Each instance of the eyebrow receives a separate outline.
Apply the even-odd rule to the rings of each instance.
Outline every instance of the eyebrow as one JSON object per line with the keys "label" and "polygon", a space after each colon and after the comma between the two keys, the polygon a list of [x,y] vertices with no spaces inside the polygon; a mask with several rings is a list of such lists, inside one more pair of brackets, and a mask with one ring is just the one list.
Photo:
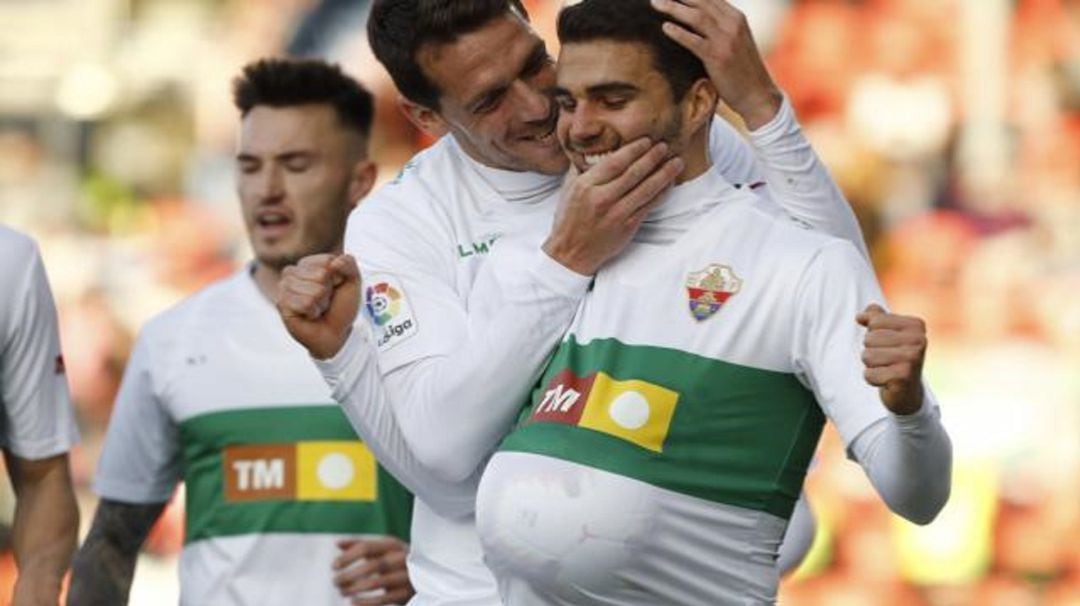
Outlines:
{"label": "eyebrow", "polygon": [[[524,65],[515,78],[532,71],[541,63],[547,59],[548,55],[545,44],[542,40],[538,40],[534,46]],[[484,103],[505,93],[509,88],[509,83],[502,83],[482,92],[474,97],[465,105],[469,111],[473,111]]]}
{"label": "eyebrow", "polygon": [[[315,151],[307,150],[290,150],[273,156],[274,160],[287,162],[292,159],[298,158],[313,157],[318,155]],[[260,161],[261,157],[245,152],[237,153],[236,159],[238,162],[253,161]]]}
{"label": "eyebrow", "polygon": [[[586,87],[585,91],[587,95],[592,97],[613,94],[617,94],[636,93],[641,91],[640,87],[634,85],[629,83],[615,81],[613,82],[604,82]],[[549,94],[556,96],[573,96],[569,90],[563,87],[557,86],[548,89]]]}

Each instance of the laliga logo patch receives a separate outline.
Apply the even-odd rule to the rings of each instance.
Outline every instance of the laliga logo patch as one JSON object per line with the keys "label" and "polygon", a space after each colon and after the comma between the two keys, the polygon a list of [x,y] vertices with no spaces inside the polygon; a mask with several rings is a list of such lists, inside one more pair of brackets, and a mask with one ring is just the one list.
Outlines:
{"label": "laliga logo patch", "polygon": [[365,294],[365,309],[375,325],[376,331],[376,343],[379,348],[386,349],[400,342],[417,331],[417,324],[412,315],[411,309],[401,287],[386,279],[367,288]]}
{"label": "laliga logo patch", "polygon": [[694,319],[700,322],[712,317],[723,305],[728,299],[740,290],[742,281],[727,265],[712,264],[700,271],[693,272],[688,275],[686,285],[689,302],[689,309]]}
{"label": "laliga logo patch", "polygon": [[379,326],[385,326],[400,310],[401,293],[387,282],[382,282],[366,289],[366,307],[375,324]]}

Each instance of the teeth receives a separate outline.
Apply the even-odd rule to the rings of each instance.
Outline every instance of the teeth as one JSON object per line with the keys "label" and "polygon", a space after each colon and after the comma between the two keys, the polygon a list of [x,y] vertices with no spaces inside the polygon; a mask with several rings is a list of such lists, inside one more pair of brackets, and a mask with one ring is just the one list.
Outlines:
{"label": "teeth", "polygon": [[594,166],[605,158],[611,155],[614,152],[611,151],[598,154],[585,154],[583,155],[586,165],[590,166]]}
{"label": "teeth", "polygon": [[275,213],[268,213],[259,217],[259,223],[263,225],[274,225],[287,223],[288,219],[283,215]]}

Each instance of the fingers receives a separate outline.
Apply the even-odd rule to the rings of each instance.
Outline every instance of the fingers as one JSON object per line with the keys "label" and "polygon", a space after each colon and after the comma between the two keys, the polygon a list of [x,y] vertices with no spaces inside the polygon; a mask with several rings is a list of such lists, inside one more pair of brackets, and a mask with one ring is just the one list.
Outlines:
{"label": "fingers", "polygon": [[867,383],[875,387],[884,388],[892,388],[897,390],[906,389],[912,382],[915,370],[912,364],[905,363],[869,368],[864,369],[864,378]]}
{"label": "fingers", "polygon": [[707,50],[707,42],[704,37],[685,27],[678,25],[673,22],[665,22],[662,26],[662,32],[677,43],[684,47],[699,58],[703,58],[703,56]]}
{"label": "fingers", "polygon": [[921,348],[915,346],[911,347],[899,347],[892,347],[868,348],[863,351],[862,360],[866,368],[886,367],[898,364],[907,364],[912,365],[916,364],[921,360],[922,352]]}
{"label": "fingers", "polygon": [[[407,572],[402,569],[358,579],[345,585],[339,585],[340,595],[356,598],[376,599],[382,594],[409,585]],[[376,601],[375,603],[389,603]]]}
{"label": "fingers", "polygon": [[887,312],[879,305],[874,303],[871,304],[856,316],[856,321],[861,325],[868,328],[871,319],[879,317]]}
{"label": "fingers", "polygon": [[284,318],[304,318],[314,320],[321,316],[328,307],[330,288],[319,282],[306,281],[288,270],[292,268],[286,268],[279,284],[277,306]]}
{"label": "fingers", "polygon": [[374,556],[351,567],[335,575],[334,582],[343,596],[350,597],[353,604],[383,604],[404,603],[412,592],[405,563],[407,552],[399,545],[382,545],[373,550],[362,546],[358,550],[356,544],[348,545],[339,561],[347,554],[354,555],[362,552],[370,556],[373,551],[383,551],[382,555]]}
{"label": "fingers", "polygon": [[[915,344],[921,342],[925,344],[926,327],[925,323],[921,318],[890,313],[877,304],[871,304],[862,312],[856,315],[856,321],[868,329],[866,345]],[[897,339],[902,339],[911,337],[912,341],[897,343]]]}
{"label": "fingers", "polygon": [[642,137],[617,149],[606,158],[577,177],[580,186],[597,186],[615,182],[624,182],[635,177],[639,181],[648,174],[650,165],[654,167],[661,162],[667,153],[667,145],[662,142],[654,144],[648,137]]}
{"label": "fingers", "polygon": [[330,306],[334,289],[346,281],[359,279],[359,269],[354,258],[349,255],[339,255],[319,254],[303,258],[296,265],[287,267],[283,270],[278,292],[278,306],[285,317],[302,317],[313,320],[322,316]]}
{"label": "fingers", "polygon": [[920,318],[889,313],[881,305],[871,304],[856,316],[856,321],[867,329],[864,339],[864,349],[861,356],[864,367],[864,379],[870,385],[879,388],[883,404],[895,414],[912,414],[922,406],[921,372],[927,346],[926,325]]}
{"label": "fingers", "polygon": [[688,27],[697,32],[701,32],[707,15],[704,11],[700,3],[694,2],[683,2],[672,0],[652,0],[652,5],[654,9],[666,15],[683,26]]}
{"label": "fingers", "polygon": [[407,585],[388,592],[377,601],[358,599],[354,598],[352,602],[354,606],[379,606],[405,604],[412,598],[414,592],[411,586]]}
{"label": "fingers", "polygon": [[630,191],[620,202],[629,213],[630,221],[642,221],[659,202],[661,194],[673,185],[678,176],[685,169],[685,163],[678,157],[667,160],[661,167]]}
{"label": "fingers", "polygon": [[329,267],[341,281],[356,280],[360,278],[360,272],[357,261],[352,255],[343,254],[337,256],[330,261]]}
{"label": "fingers", "polygon": [[602,199],[611,201],[620,207],[626,216],[634,215],[641,207],[656,199],[657,195],[673,184],[686,165],[680,157],[667,157],[668,149],[666,144],[660,143],[636,160],[624,173],[601,188]]}
{"label": "fingers", "polygon": [[406,549],[405,544],[397,538],[391,537],[374,537],[370,538],[348,538],[337,540],[337,547],[343,551],[333,562],[333,569],[338,570],[343,569],[360,560],[369,559],[376,559],[397,552],[405,553]]}

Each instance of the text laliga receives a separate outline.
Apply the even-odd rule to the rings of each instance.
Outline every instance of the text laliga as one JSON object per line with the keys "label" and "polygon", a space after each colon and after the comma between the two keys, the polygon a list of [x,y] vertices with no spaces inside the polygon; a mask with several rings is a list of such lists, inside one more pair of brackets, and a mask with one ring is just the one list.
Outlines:
{"label": "text laliga", "polygon": [[404,334],[414,326],[412,319],[406,319],[405,321],[397,324],[387,324],[383,330],[383,334],[376,345],[380,346],[384,345],[392,339],[400,336]]}

